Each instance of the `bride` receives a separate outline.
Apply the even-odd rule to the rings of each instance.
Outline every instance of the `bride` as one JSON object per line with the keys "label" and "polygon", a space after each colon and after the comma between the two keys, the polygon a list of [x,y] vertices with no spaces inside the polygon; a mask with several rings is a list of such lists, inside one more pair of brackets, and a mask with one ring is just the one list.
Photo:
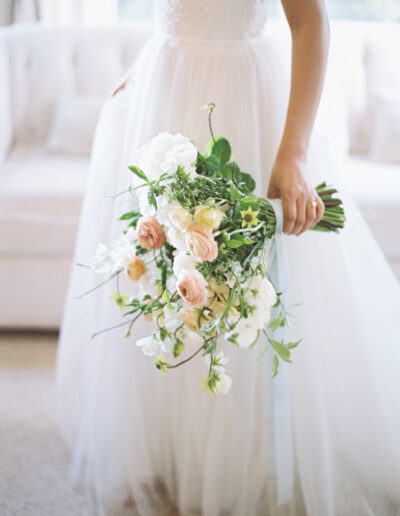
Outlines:
{"label": "bride", "polygon": [[[112,196],[125,189],[130,179],[127,166],[134,163],[138,148],[161,131],[180,132],[195,140],[201,150],[209,139],[206,116],[199,107],[215,102],[214,131],[230,140],[237,162],[256,178],[259,195],[282,198],[285,239],[289,260],[294,335],[303,339],[290,366],[291,382],[275,397],[271,397],[270,369],[250,352],[229,350],[233,389],[225,396],[214,397],[201,391],[193,379],[202,376],[204,363],[195,360],[163,378],[136,347],[134,341],[150,333],[148,322],[139,323],[131,340],[123,339],[123,329],[105,333],[90,341],[92,332],[120,322],[120,311],[108,299],[115,287],[110,285],[78,300],[74,297],[94,286],[97,280],[85,268],[73,269],[60,341],[57,370],[59,424],[73,454],[72,476],[92,490],[101,514],[113,514],[113,507],[125,505],[126,513],[147,516],[167,514],[218,516],[304,515],[317,516],[399,516],[400,510],[400,288],[354,204],[312,130],[323,81],[330,32],[323,0],[281,0],[292,32],[292,70],[290,86],[271,44],[262,37],[270,0],[155,0],[156,31],[140,54],[125,82],[104,106],[95,137],[90,176],[78,234],[75,262],[91,263],[97,242],[109,242],[121,228],[117,218],[124,210],[123,201]],[[321,201],[312,186],[325,179],[339,188],[346,207],[347,226],[340,235],[307,231],[322,215]],[[132,295],[131,284],[119,287]],[[286,420],[280,413],[290,404]]]}

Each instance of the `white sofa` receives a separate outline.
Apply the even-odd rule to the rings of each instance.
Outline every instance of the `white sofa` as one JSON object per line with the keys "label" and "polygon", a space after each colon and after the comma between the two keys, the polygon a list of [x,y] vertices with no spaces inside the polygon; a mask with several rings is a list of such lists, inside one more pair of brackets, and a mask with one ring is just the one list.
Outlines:
{"label": "white sofa", "polygon": [[[151,32],[151,27],[142,25],[92,29],[86,28],[56,29],[28,25],[8,27],[0,31],[0,327],[39,328],[58,328],[61,318],[62,308],[71,262],[74,240],[89,161],[89,157],[48,153],[43,147],[50,125],[55,101],[61,97],[74,96],[104,98],[132,61]],[[385,37],[386,30],[378,25],[357,23],[335,22],[332,28],[332,52],[327,84],[318,124],[332,140],[332,146],[359,203],[387,257],[400,274],[400,245],[397,227],[400,222],[400,165],[375,164],[364,157],[355,158],[348,154],[352,132],[363,126],[366,109],[366,81],[363,60],[367,42]],[[288,53],[290,39],[279,23],[273,23],[267,30],[279,48]],[[351,47],[345,40],[351,35]]]}

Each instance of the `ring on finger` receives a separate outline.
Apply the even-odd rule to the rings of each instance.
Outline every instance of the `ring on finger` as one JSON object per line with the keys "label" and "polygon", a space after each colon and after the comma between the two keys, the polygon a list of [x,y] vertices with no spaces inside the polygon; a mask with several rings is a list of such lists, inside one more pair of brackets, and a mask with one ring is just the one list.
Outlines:
{"label": "ring on finger", "polygon": [[317,201],[315,200],[307,204],[307,208],[309,207],[316,208],[317,206]]}

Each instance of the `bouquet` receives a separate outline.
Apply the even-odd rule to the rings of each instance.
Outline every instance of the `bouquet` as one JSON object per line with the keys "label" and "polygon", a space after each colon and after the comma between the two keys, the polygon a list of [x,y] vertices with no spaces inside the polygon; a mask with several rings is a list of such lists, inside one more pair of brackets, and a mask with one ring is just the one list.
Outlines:
{"label": "bouquet", "polygon": [[[135,297],[116,290],[112,298],[122,308],[124,321],[116,326],[127,325],[126,338],[130,338],[135,321],[140,317],[153,321],[151,334],[136,341],[136,346],[155,361],[156,367],[163,373],[186,363],[201,354],[206,359],[208,374],[201,381],[205,389],[215,394],[228,392],[232,382],[225,370],[228,359],[220,348],[222,339],[239,348],[252,348],[264,333],[266,344],[273,352],[273,375],[277,374],[280,360],[291,362],[291,350],[300,343],[274,339],[274,331],[288,324],[288,313],[267,272],[268,255],[276,225],[275,212],[268,200],[254,195],[255,182],[251,175],[244,172],[232,158],[231,146],[225,137],[214,138],[211,123],[211,105],[209,117],[212,139],[202,155],[191,140],[180,134],[161,133],[140,149],[136,165],[128,167],[132,174],[132,185],[123,193],[132,199],[130,209],[119,217],[127,225],[109,248],[100,242],[90,268],[107,277],[99,286],[123,273],[138,286]],[[344,225],[344,213],[341,200],[334,198],[336,190],[323,183],[315,188],[325,205],[324,217],[312,230],[338,232]]]}

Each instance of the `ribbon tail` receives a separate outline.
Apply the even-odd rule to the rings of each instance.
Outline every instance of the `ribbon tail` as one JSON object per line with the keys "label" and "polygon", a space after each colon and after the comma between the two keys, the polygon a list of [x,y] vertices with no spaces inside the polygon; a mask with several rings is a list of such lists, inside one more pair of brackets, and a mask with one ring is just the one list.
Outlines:
{"label": "ribbon tail", "polygon": [[[280,506],[289,502],[293,496],[294,473],[294,459],[292,426],[290,371],[291,364],[280,361],[278,375],[273,379],[271,369],[267,371],[267,385],[268,393],[267,422],[269,437],[269,473],[273,480],[272,484],[275,485],[275,497],[276,505]],[[277,292],[281,292],[281,300],[284,307],[289,306],[289,269],[284,237],[282,233],[283,221],[282,205],[279,199],[269,200],[273,208],[277,219],[276,231],[270,246],[267,269],[270,278]],[[286,325],[277,329],[273,335],[274,340],[282,340],[287,343],[290,339],[290,328]],[[272,316],[278,315],[279,307],[273,309]],[[270,364],[272,357],[272,350],[270,350]]]}

